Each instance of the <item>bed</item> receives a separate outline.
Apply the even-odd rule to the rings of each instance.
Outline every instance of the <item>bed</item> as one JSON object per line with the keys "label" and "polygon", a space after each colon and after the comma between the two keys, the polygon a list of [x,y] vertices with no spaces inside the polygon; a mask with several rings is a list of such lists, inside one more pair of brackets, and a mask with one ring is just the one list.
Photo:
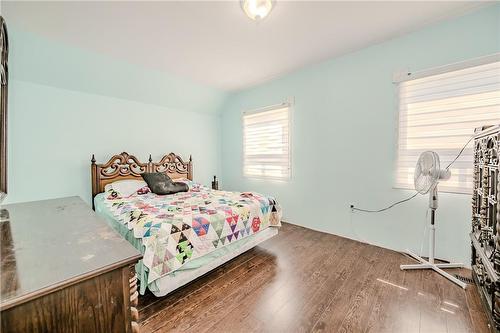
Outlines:
{"label": "bed", "polygon": [[[134,156],[124,152],[112,157],[107,163],[97,164],[94,156],[92,156],[91,172],[92,176],[92,203],[95,210],[109,225],[126,239],[143,254],[143,259],[135,266],[140,284],[140,294],[144,294],[148,288],[155,296],[161,297],[221,265],[240,254],[277,235],[281,217],[281,208],[274,198],[251,192],[233,192],[213,190],[193,181],[193,164],[191,156],[186,163],[180,156],[173,153],[163,156],[158,163],[153,161],[150,155],[147,163],[142,163]],[[165,173],[173,180],[186,183],[190,191],[161,196],[147,191],[138,192],[126,197],[120,197],[110,191],[110,187],[118,181],[129,180],[141,180],[144,172],[158,172]]]}

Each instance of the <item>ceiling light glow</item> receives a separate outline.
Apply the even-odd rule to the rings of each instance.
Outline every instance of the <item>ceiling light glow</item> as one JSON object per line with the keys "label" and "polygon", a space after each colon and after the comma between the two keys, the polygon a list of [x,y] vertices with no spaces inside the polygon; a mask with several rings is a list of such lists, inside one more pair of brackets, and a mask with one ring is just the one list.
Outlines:
{"label": "ceiling light glow", "polygon": [[267,17],[273,8],[276,1],[270,0],[241,0],[240,3],[241,7],[247,16],[252,20],[259,21]]}

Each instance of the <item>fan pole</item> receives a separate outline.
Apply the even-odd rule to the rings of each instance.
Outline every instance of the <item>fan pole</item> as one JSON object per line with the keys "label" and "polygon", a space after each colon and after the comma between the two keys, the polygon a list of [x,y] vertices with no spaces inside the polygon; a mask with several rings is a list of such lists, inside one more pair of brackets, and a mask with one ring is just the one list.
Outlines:
{"label": "fan pole", "polygon": [[461,281],[443,270],[442,268],[460,268],[465,266],[461,263],[435,263],[435,218],[436,210],[438,207],[438,203],[437,186],[435,186],[430,190],[429,201],[429,207],[431,210],[431,217],[429,237],[429,258],[426,260],[409,250],[405,252],[419,262],[418,264],[400,265],[401,270],[430,269],[431,269],[455,283],[464,289],[466,288],[467,284]]}
{"label": "fan pole", "polygon": [[430,232],[429,239],[430,237],[429,244],[429,263],[434,264],[435,252],[435,230],[436,232],[435,223],[435,213],[436,209],[435,208],[431,208],[431,222],[430,229],[429,234]]}
{"label": "fan pole", "polygon": [[429,193],[429,207],[431,210],[431,215],[429,237],[429,263],[434,264],[435,254],[435,234],[436,230],[435,223],[435,219],[436,211],[438,207],[438,198],[437,185],[432,187]]}

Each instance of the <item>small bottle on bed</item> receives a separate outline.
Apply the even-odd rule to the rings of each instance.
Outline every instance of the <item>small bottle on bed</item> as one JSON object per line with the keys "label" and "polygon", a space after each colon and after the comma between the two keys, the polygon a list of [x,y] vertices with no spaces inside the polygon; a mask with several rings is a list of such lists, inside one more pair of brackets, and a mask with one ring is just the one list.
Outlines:
{"label": "small bottle on bed", "polygon": [[212,189],[214,190],[218,190],[218,188],[219,190],[218,181],[215,175],[214,174],[214,178],[212,182]]}

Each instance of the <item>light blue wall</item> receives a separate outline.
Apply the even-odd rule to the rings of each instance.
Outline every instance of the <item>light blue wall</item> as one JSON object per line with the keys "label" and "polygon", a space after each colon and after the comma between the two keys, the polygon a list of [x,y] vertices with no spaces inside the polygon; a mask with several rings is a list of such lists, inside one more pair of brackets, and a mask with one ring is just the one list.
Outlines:
{"label": "light blue wall", "polygon": [[[213,174],[220,174],[223,189],[254,190],[275,195],[283,205],[285,217],[290,222],[396,249],[409,247],[419,252],[425,220],[426,198],[420,197],[389,212],[377,215],[350,214],[349,203],[374,209],[406,196],[412,192],[392,189],[396,119],[397,113],[392,74],[401,69],[420,70],[500,51],[499,5],[425,29],[418,32],[304,69],[254,88],[230,95],[165,73],[158,72],[58,43],[10,27],[11,46],[10,63],[11,75],[9,109],[9,192],[7,203],[72,195],[79,195],[88,201],[90,196],[89,158],[93,152],[101,162],[111,154],[126,150],[145,160],[150,152],[155,159],[172,150],[186,157],[192,154],[195,162],[195,179],[207,184]],[[241,174],[241,111],[278,103],[291,96],[295,97],[293,128],[293,179],[287,183],[273,183],[244,179]],[[469,228],[470,198],[464,195],[442,194],[438,217],[438,253],[441,257],[468,262],[469,252],[467,233]]]}
{"label": "light blue wall", "polygon": [[[172,74],[153,70],[146,67],[134,65],[118,59],[105,56],[82,49],[58,43],[31,33],[19,30],[14,26],[9,26],[10,44],[10,51],[9,64],[12,78],[66,89],[114,97],[163,106],[174,109],[207,113],[217,113],[225,99],[226,94],[215,89],[195,83]],[[8,11],[5,17],[8,23]]]}
{"label": "light blue wall", "polygon": [[220,148],[218,112],[226,97],[225,93],[164,73],[153,71],[48,40],[9,26],[10,37],[9,136],[9,192],[5,203],[9,203],[75,195],[79,195],[90,203],[90,156],[95,152],[98,162],[106,162],[113,154],[127,151],[145,162],[150,152],[156,160],[172,150],[187,159],[191,153],[194,160],[194,179],[208,185],[212,175],[220,173]]}
{"label": "light blue wall", "polygon": [[[396,39],[307,68],[231,96],[223,111],[221,122],[222,134],[222,187],[231,190],[252,190],[275,195],[283,207],[285,221],[395,249],[409,248],[420,252],[426,216],[427,197],[419,197],[388,212],[378,214],[350,213],[350,203],[368,208],[378,208],[408,196],[413,192],[392,189],[394,169],[397,107],[394,86],[391,82],[394,73],[402,69],[420,70],[486,55],[500,51],[500,28],[499,23],[500,5],[488,7],[463,17],[457,18]],[[241,111],[279,103],[294,96],[292,136],[292,180],[286,183],[253,180],[242,177],[242,146]],[[439,257],[468,263],[470,247],[467,235],[470,227],[470,196],[442,193],[438,215],[437,253]]]}

